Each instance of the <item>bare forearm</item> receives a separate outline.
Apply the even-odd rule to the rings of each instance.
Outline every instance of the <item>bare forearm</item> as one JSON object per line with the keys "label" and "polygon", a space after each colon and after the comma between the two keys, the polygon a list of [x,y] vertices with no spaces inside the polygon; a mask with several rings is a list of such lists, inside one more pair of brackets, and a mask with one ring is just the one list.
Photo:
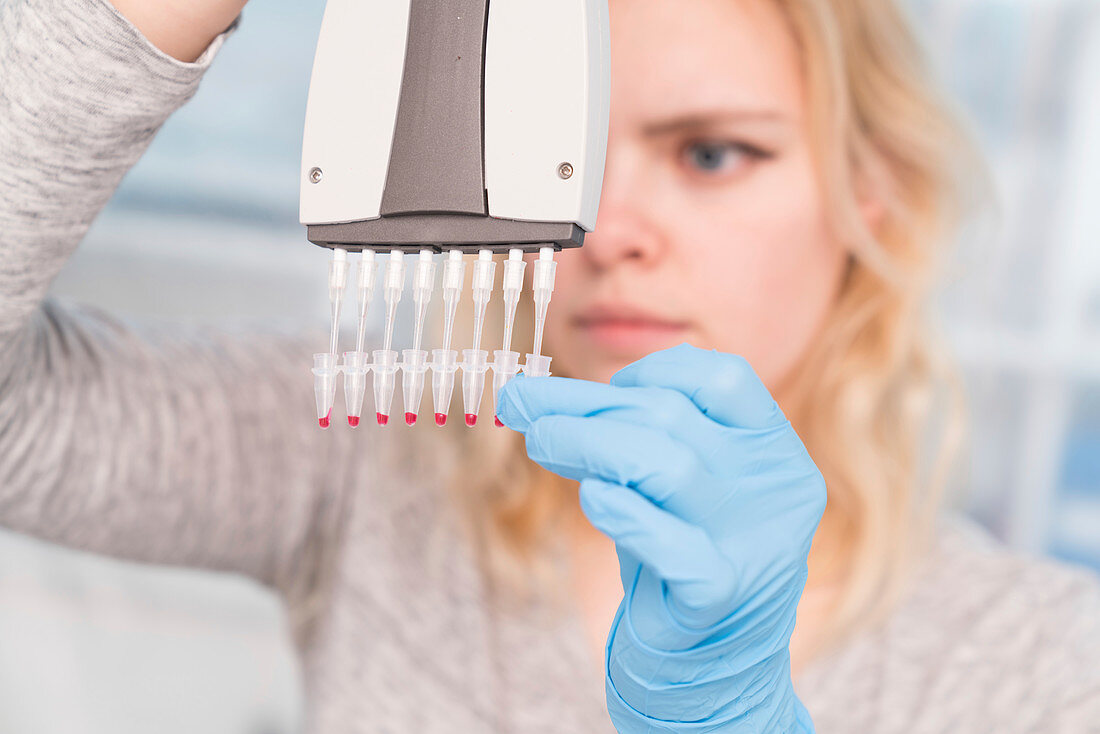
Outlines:
{"label": "bare forearm", "polygon": [[198,58],[215,38],[229,27],[245,5],[246,0],[112,0],[114,6],[160,50],[181,61],[192,62]]}

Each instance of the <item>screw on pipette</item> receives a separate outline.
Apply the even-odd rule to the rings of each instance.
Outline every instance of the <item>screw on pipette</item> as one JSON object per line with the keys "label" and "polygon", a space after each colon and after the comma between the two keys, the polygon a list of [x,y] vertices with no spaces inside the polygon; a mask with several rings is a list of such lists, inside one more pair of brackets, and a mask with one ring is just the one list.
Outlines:
{"label": "screw on pipette", "polygon": [[493,391],[494,405],[494,422],[497,427],[504,427],[497,414],[497,397],[501,388],[517,374],[520,354],[511,350],[512,338],[515,316],[523,285],[523,278],[526,266],[521,248],[514,248],[509,251],[508,258],[504,264],[503,286],[504,304],[504,333],[502,349],[494,353],[492,367],[494,375]]}
{"label": "screw on pipette", "polygon": [[420,252],[413,276],[413,289],[415,308],[415,324],[413,348],[403,351],[403,392],[405,407],[405,420],[407,425],[414,425],[417,419],[423,390],[425,373],[429,368],[427,352],[421,348],[427,309],[434,287],[435,265],[432,251],[425,249]]}
{"label": "screw on pipette", "polygon": [[457,351],[451,348],[455,316],[464,281],[465,266],[462,251],[455,249],[449,251],[444,266],[442,281],[444,308],[444,331],[442,348],[432,351],[431,369],[433,373],[433,399],[436,425],[443,427],[446,423],[453,390],[455,373],[458,368],[458,358]]}
{"label": "screw on pipette", "polygon": [[348,266],[346,250],[335,248],[330,262],[328,279],[332,318],[330,337],[330,348],[328,353],[314,355],[314,365],[313,369],[318,423],[322,429],[328,428],[331,422],[331,414],[334,400],[337,369],[336,365],[338,342],[339,319],[343,294],[346,287]]}
{"label": "screw on pipette", "polygon": [[357,295],[358,317],[356,347],[355,351],[344,353],[344,390],[348,424],[353,428],[357,428],[361,420],[362,405],[365,393],[366,374],[369,370],[369,356],[364,350],[365,334],[369,307],[373,297],[376,282],[375,251],[364,248],[357,266]]}
{"label": "screw on pipette", "polygon": [[548,308],[555,285],[556,264],[553,247],[542,247],[539,252],[539,258],[534,262],[532,283],[535,306],[535,331],[533,353],[528,355],[523,371],[528,377],[548,376],[551,358],[542,356],[542,342]]}
{"label": "screw on pipette", "polygon": [[480,404],[484,389],[484,376],[489,367],[488,360],[488,353],[480,348],[486,308],[491,296],[496,264],[493,260],[491,250],[481,250],[474,265],[472,279],[472,290],[475,309],[474,338],[473,347],[463,351],[463,361],[461,365],[463,372],[463,394],[465,421],[468,428],[476,425]]}
{"label": "screw on pipette", "polygon": [[383,292],[386,305],[386,314],[383,350],[375,350],[373,362],[375,402],[377,423],[382,426],[387,425],[394,390],[395,374],[398,368],[396,352],[392,350],[392,340],[397,308],[402,296],[405,270],[403,253],[399,250],[392,250],[387,261],[383,284]]}

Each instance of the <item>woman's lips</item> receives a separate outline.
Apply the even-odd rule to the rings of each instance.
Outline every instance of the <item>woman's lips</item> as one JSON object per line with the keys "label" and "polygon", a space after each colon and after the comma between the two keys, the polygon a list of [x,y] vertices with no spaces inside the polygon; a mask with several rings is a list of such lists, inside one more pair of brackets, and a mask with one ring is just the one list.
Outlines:
{"label": "woman's lips", "polygon": [[688,328],[688,323],[668,320],[627,308],[602,308],[591,310],[575,318],[574,322],[582,335],[596,346],[616,351],[649,352],[680,342]]}

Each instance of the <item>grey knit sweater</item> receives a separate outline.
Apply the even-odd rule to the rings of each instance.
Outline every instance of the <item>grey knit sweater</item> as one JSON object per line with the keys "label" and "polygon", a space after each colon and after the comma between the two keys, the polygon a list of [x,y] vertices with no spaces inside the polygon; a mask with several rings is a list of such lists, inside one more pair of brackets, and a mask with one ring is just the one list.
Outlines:
{"label": "grey knit sweater", "polygon": [[[193,94],[221,39],[195,64],[178,63],[155,50],[103,0],[0,0],[0,525],[65,544],[142,561],[190,565],[249,574],[281,592],[295,614],[318,619],[303,646],[313,731],[326,733],[609,732],[601,681],[594,677],[578,619],[547,604],[497,604],[431,471],[408,460],[386,432],[317,431],[313,420],[308,374],[309,345],[282,338],[160,334],[128,329],[103,314],[64,308],[45,300],[46,290],[118,183],[169,115]],[[1085,573],[1011,555],[957,524],[945,530],[889,623],[854,637],[831,657],[814,662],[795,684],[821,732],[1100,732],[1100,588]]]}

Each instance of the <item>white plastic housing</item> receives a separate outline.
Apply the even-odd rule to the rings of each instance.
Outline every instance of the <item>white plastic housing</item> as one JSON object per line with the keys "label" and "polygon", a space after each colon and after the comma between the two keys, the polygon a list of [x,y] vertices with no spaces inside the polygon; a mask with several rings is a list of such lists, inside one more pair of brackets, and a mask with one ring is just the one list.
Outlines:
{"label": "white plastic housing", "polygon": [[[494,0],[489,4],[484,81],[484,172],[490,217],[545,222],[573,222],[590,232],[595,226],[604,172],[610,92],[610,43],[607,0]],[[315,58],[306,116],[302,163],[300,219],[303,224],[327,224],[379,218],[401,93],[411,0],[328,0]],[[558,170],[567,162],[572,168],[572,175],[563,179]],[[320,169],[318,183],[310,177],[314,169]]]}
{"label": "white plastic housing", "polygon": [[[517,220],[575,222],[588,232],[595,228],[604,172],[610,95],[610,42],[607,0],[559,0],[536,2],[529,0],[492,0],[489,6],[484,81],[485,175],[490,216]],[[568,162],[574,171],[569,179],[561,178],[558,167]]]}
{"label": "white plastic housing", "polygon": [[[307,104],[301,176],[300,221],[304,224],[337,223],[377,218],[380,213],[401,89],[410,12],[410,0],[328,0],[318,42]],[[311,181],[311,170],[321,169],[320,182]]]}

